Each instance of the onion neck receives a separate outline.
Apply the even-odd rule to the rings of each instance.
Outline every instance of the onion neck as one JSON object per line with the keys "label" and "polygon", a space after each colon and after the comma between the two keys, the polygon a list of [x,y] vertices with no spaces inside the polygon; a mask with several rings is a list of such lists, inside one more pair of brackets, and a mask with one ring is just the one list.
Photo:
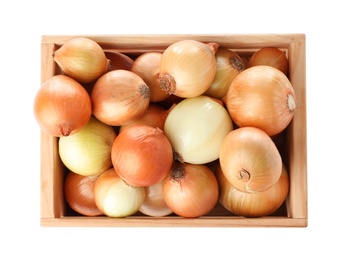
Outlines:
{"label": "onion neck", "polygon": [[185,176],[185,169],[183,165],[179,164],[177,166],[173,167],[172,171],[171,169],[171,174],[170,179],[174,181],[178,181],[182,180]]}
{"label": "onion neck", "polygon": [[246,183],[247,182],[250,180],[250,176],[251,176],[249,172],[246,170],[242,168],[242,169],[238,171],[238,175],[237,176],[239,180],[241,180]]}
{"label": "onion neck", "polygon": [[213,53],[215,55],[219,47],[219,44],[218,43],[210,42],[211,43],[206,43],[206,44],[210,49]]}
{"label": "onion neck", "polygon": [[175,92],[176,88],[176,84],[175,80],[171,75],[167,74],[160,73],[158,76],[158,80],[163,91],[164,91],[168,94],[173,94]]}

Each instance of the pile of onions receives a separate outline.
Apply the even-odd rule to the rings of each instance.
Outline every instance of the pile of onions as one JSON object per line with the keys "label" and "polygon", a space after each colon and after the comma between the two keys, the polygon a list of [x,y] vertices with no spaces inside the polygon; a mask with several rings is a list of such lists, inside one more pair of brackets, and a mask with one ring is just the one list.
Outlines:
{"label": "pile of onions", "polygon": [[63,73],[71,77],[77,81],[81,83],[88,83],[92,82],[96,80],[106,72],[108,68],[109,62],[103,50],[100,45],[91,39],[87,38],[78,37],[70,40],[63,44],[59,49],[54,52],[54,61],[58,64],[61,69]]}
{"label": "pile of onions", "polygon": [[150,92],[149,88],[142,79],[136,74],[127,70],[113,70],[100,77],[93,87],[91,94],[91,98],[93,109],[93,115],[103,123],[114,126],[119,126],[133,122],[143,115],[147,109],[150,101]]}
{"label": "pile of onions", "polygon": [[218,200],[218,182],[213,172],[205,165],[199,165],[176,163],[172,168],[169,174],[164,181],[163,188],[163,194],[164,200],[170,209],[179,216],[190,218],[199,217],[208,213],[214,208]]}
{"label": "pile of onions", "polygon": [[159,80],[161,88],[167,93],[176,95],[185,98],[198,96],[204,93],[209,87],[214,79],[216,72],[216,61],[215,54],[219,44],[213,43],[206,44],[195,40],[183,40],[174,43],[164,50],[160,63],[160,69]]}
{"label": "pile of onions", "polygon": [[232,119],[238,127],[250,126],[259,128],[265,131],[268,135],[272,136],[282,132],[288,126],[292,119],[296,110],[296,96],[292,85],[286,75],[279,70],[270,66],[264,65],[258,65],[247,69],[240,73],[232,82],[226,95],[223,100]]}
{"label": "pile of onions", "polygon": [[225,107],[214,99],[202,95],[197,97],[185,99],[172,108],[169,113],[165,122],[164,131],[170,142],[175,152],[176,157],[179,161],[188,163],[201,164],[207,163],[218,159],[221,144],[224,138],[233,128],[233,123]]}
{"label": "pile of onions", "polygon": [[219,160],[222,171],[229,182],[233,186],[237,189],[243,192],[252,193],[264,191],[276,184],[280,177],[282,170],[282,159],[278,150],[271,138],[263,131],[257,128],[251,127],[243,127],[234,130],[227,135],[224,139],[221,146]]}
{"label": "pile of onions", "polygon": [[76,173],[82,175],[87,176],[100,174],[112,166],[111,157],[111,148],[116,137],[115,131],[112,127],[101,122],[92,116],[89,122],[82,130],[77,133],[67,137],[59,137],[59,154],[62,161],[67,168]]}
{"label": "pile of onions", "polygon": [[76,212],[86,216],[98,216],[103,214],[96,205],[94,197],[94,186],[99,175],[91,176],[84,176],[77,174],[73,172],[69,172],[66,176],[64,184],[64,189],[65,199],[71,208]]}
{"label": "pile of onions", "polygon": [[244,192],[237,189],[233,187],[224,175],[220,167],[217,168],[216,175],[219,186],[219,200],[220,204],[233,213],[240,216],[249,217],[260,217],[269,215],[276,211],[283,203],[288,195],[289,189],[289,177],[286,169],[283,164],[281,175],[279,179],[276,184],[272,185],[269,189],[261,192],[251,193]]}
{"label": "pile of onions", "polygon": [[96,181],[94,188],[94,196],[95,202],[98,208],[106,215],[110,217],[125,217],[133,214],[137,212],[141,206],[144,201],[145,197],[145,191],[144,187],[134,187],[129,185],[119,177],[113,168],[111,168],[100,175]]}
{"label": "pile of onions", "polygon": [[87,124],[90,119],[92,111],[91,102],[88,92],[75,80],[70,77],[63,75],[56,75],[43,83],[36,94],[34,102],[34,115],[42,131],[50,135],[58,137],[71,135],[80,131]]}
{"label": "pile of onions", "polygon": [[119,176],[130,185],[137,186],[151,186],[163,180],[169,172],[173,161],[173,154],[171,144],[161,129],[145,125],[140,125],[128,128],[121,132],[114,141],[112,148],[111,155],[113,166]]}

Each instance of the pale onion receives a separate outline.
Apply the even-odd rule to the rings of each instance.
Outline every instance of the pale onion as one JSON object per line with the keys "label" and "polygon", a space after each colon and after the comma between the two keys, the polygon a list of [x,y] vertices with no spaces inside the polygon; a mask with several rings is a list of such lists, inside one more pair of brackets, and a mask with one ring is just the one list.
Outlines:
{"label": "pale onion", "polygon": [[244,63],[241,57],[236,53],[224,47],[219,47],[215,55],[216,57],[216,68],[217,68],[215,77],[211,85],[204,94],[205,95],[209,96],[214,98],[221,99],[225,96],[230,85],[234,78],[241,72],[245,69]]}
{"label": "pale onion", "polygon": [[106,215],[110,217],[126,217],[131,215],[137,212],[141,206],[144,201],[145,197],[145,191],[144,187],[134,187],[129,185],[118,176],[113,167],[100,175],[96,181],[94,188],[94,196],[95,202],[98,208]]}
{"label": "pale onion", "polygon": [[176,95],[183,98],[199,96],[207,90],[211,84],[216,74],[216,62],[215,53],[219,45],[216,43],[211,43],[207,44],[194,40],[182,40],[172,44],[166,48],[161,58],[160,67],[159,81],[162,89],[168,93]]}
{"label": "pale onion", "polygon": [[187,164],[178,163],[173,166],[171,171],[164,181],[163,188],[163,196],[166,203],[171,210],[176,214],[182,217],[193,218],[202,216],[210,212],[216,204],[218,200],[218,183],[214,174],[207,166],[203,165]]}
{"label": "pale onion", "polygon": [[133,66],[134,60],[125,54],[116,51],[108,50],[104,50],[104,52],[106,56],[109,61],[108,71],[116,70],[118,69],[131,70],[132,66]]}
{"label": "pale onion", "polygon": [[164,180],[153,185],[146,187],[145,188],[145,199],[139,210],[142,213],[149,216],[158,217],[166,216],[172,213],[172,211],[167,205],[164,200],[163,195],[163,186]]}
{"label": "pale onion", "polygon": [[225,178],[220,167],[217,169],[216,174],[219,186],[219,200],[220,204],[224,206],[228,210],[233,213],[240,216],[249,217],[260,217],[269,215],[275,212],[279,208],[281,207],[287,196],[289,191],[289,177],[285,166],[283,163],[282,172],[278,182],[268,189],[262,192],[250,193],[243,192],[238,190],[231,185],[229,181]]}
{"label": "pale onion", "polygon": [[94,186],[98,175],[92,176],[84,176],[77,174],[73,172],[69,172],[66,176],[64,184],[64,191],[65,199],[69,206],[76,212],[86,216],[98,216],[104,214],[98,208],[95,202],[94,197]]}
{"label": "pale onion", "polygon": [[158,102],[162,101],[170,95],[164,91],[161,87],[158,78],[162,53],[156,52],[146,52],[137,57],[134,62],[131,70],[142,78],[150,89],[150,102]]}
{"label": "pale onion", "polygon": [[93,87],[91,94],[91,97],[93,109],[93,115],[106,124],[114,126],[118,126],[131,123],[143,115],[147,109],[150,101],[150,92],[149,88],[142,79],[136,74],[127,70],[113,70],[100,77]]}
{"label": "pale onion", "polygon": [[107,72],[109,62],[105,55],[104,51],[98,43],[88,38],[78,37],[79,38],[74,38],[64,43],[59,49],[54,52],[54,60],[60,67],[63,73],[73,78],[81,83],[89,83],[94,81]]}
{"label": "pale onion", "polygon": [[132,126],[139,125],[147,125],[164,130],[164,124],[170,110],[166,110],[162,107],[158,105],[151,103],[150,103],[147,109],[143,115],[140,118],[133,122],[129,124],[124,125],[119,128],[119,132],[121,132],[126,129]]}
{"label": "pale onion", "polygon": [[240,73],[232,82],[226,95],[223,100],[233,121],[240,127],[247,126],[257,127],[263,130],[270,136],[280,133],[288,126],[292,119],[296,110],[296,96],[292,85],[287,77],[279,70],[270,66],[264,65],[258,65],[247,69]]}
{"label": "pale onion", "polygon": [[68,169],[78,174],[86,176],[99,174],[110,168],[112,166],[111,157],[111,149],[116,136],[115,130],[111,127],[101,122],[92,116],[86,127],[77,133],[67,137],[59,137],[59,154],[62,161]]}
{"label": "pale onion", "polygon": [[179,161],[197,164],[204,164],[218,159],[221,144],[224,138],[233,128],[233,123],[225,107],[215,100],[209,97],[202,95],[194,98],[188,98],[175,105],[170,111],[165,122],[164,131],[171,143],[176,156]]}
{"label": "pale onion", "polygon": [[263,47],[254,53],[252,57],[250,58],[248,66],[250,67],[260,65],[266,65],[274,67],[278,69],[284,73],[286,75],[288,75],[289,66],[288,59],[285,53],[279,49],[275,47]]}
{"label": "pale onion", "polygon": [[173,161],[173,154],[171,144],[161,129],[145,125],[139,125],[128,128],[120,133],[117,137],[113,145],[111,154],[113,166],[119,176],[129,184],[135,186],[151,186],[163,180],[169,172]]}
{"label": "pale onion", "polygon": [[219,160],[223,173],[230,183],[237,189],[241,191],[251,193],[260,192],[266,190],[275,184],[280,177],[282,170],[282,158],[277,148],[271,138],[263,131],[254,127],[242,127],[234,130],[227,135],[221,144]]}
{"label": "pale onion", "polygon": [[83,86],[73,79],[64,75],[55,75],[43,83],[36,94],[34,102],[34,114],[38,124],[43,132],[56,137],[67,136],[71,135],[81,130],[87,124],[91,117],[92,109],[90,98],[88,92],[83,87]]}

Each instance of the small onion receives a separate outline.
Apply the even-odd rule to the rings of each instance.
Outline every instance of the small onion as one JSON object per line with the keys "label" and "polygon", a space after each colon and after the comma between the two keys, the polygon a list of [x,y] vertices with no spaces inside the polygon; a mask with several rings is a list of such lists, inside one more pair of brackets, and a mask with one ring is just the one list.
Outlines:
{"label": "small onion", "polygon": [[280,177],[282,170],[282,158],[277,148],[271,138],[263,131],[257,128],[251,127],[242,127],[234,130],[225,137],[221,145],[219,160],[223,173],[232,186],[241,191],[251,193],[265,191],[276,183]]}
{"label": "small onion", "polygon": [[67,168],[78,174],[87,176],[99,174],[110,168],[112,166],[111,157],[111,148],[116,137],[116,134],[113,128],[101,122],[94,117],[92,117],[86,127],[77,133],[67,137],[59,137],[59,154],[62,161]]}
{"label": "small onion", "polygon": [[203,216],[211,211],[218,201],[218,185],[217,180],[213,172],[205,165],[199,165],[178,163],[173,166],[171,171],[164,181],[163,188],[163,196],[166,203],[171,210],[179,216],[191,218]]}
{"label": "small onion", "polygon": [[94,198],[94,186],[98,175],[94,176],[83,176],[69,171],[65,179],[64,187],[64,191],[65,199],[71,208],[78,213],[87,216],[98,216],[103,214],[96,205]]}
{"label": "small onion", "polygon": [[231,185],[229,181],[225,178],[220,167],[217,169],[216,174],[219,186],[219,200],[220,204],[224,206],[228,210],[237,215],[247,217],[260,217],[269,215],[276,211],[283,203],[288,195],[289,189],[289,177],[286,169],[283,163],[282,172],[278,182],[268,189],[262,192],[250,193],[243,192],[238,190]]}
{"label": "small onion", "polygon": [[42,131],[48,134],[58,137],[71,135],[81,130],[88,122],[91,116],[92,110],[90,98],[88,92],[83,87],[83,86],[73,79],[64,75],[55,75],[43,83],[36,94],[34,102],[34,115]]}
{"label": "small onion", "polygon": [[216,75],[211,85],[204,94],[205,95],[209,96],[214,98],[221,99],[225,96],[231,83],[235,77],[245,69],[244,63],[241,57],[236,53],[226,48],[222,47],[217,49],[216,56],[216,60],[217,64],[216,65],[217,69],[216,71]]}
{"label": "small onion", "polygon": [[129,216],[137,212],[141,206],[144,201],[145,197],[145,191],[144,187],[134,187],[127,184],[118,176],[113,168],[111,168],[100,175],[96,181],[94,188],[94,196],[95,202],[98,208],[106,215],[110,217],[124,217]]}
{"label": "small onion", "polygon": [[166,48],[162,56],[160,64],[160,68],[159,81],[162,89],[168,93],[176,95],[185,98],[198,96],[204,93],[210,86],[216,74],[216,62],[215,53],[218,47],[217,43],[206,44],[195,40],[182,40],[172,44]]}
{"label": "small onion", "polygon": [[286,56],[285,52],[284,52],[279,49],[275,47],[264,47],[255,52],[251,58],[250,58],[248,66],[250,67],[260,65],[266,65],[274,67],[278,69],[284,73],[286,75],[288,75],[289,66],[288,59]]}
{"label": "small onion", "polygon": [[150,89],[150,102],[158,102],[162,101],[170,95],[164,91],[161,87],[158,79],[160,64],[162,53],[154,52],[146,52],[137,57],[134,62],[131,70],[142,78]]}
{"label": "small onion", "polygon": [[163,186],[164,180],[162,181],[157,183],[151,186],[145,187],[145,199],[139,210],[142,213],[149,216],[158,217],[166,216],[172,213],[172,211],[167,205],[164,200],[163,195]]}
{"label": "small onion", "polygon": [[128,128],[120,133],[117,137],[112,147],[111,157],[114,168],[120,177],[130,185],[137,186],[151,186],[163,180],[169,172],[173,161],[173,154],[171,144],[161,129],[145,125],[139,125]]}
{"label": "small onion", "polygon": [[179,161],[197,164],[204,164],[218,159],[221,144],[224,138],[233,128],[233,123],[226,109],[212,98],[203,95],[193,98],[188,98],[182,101],[175,106],[170,111],[165,122],[164,131],[171,143],[176,156]]}
{"label": "small onion", "polygon": [[113,70],[100,77],[93,87],[91,94],[91,97],[93,109],[93,115],[106,124],[114,126],[118,126],[131,123],[143,115],[147,109],[150,101],[150,92],[149,88],[139,76],[131,71],[123,70]]}
{"label": "small onion", "polygon": [[95,81],[107,71],[109,62],[105,55],[103,50],[98,43],[90,39],[86,38],[78,37],[80,38],[75,38],[68,41],[64,44],[57,50],[54,53],[54,58],[55,62],[59,65],[63,73],[73,78],[81,83],[89,83]]}
{"label": "small onion", "polygon": [[268,135],[272,136],[282,132],[288,126],[292,119],[296,110],[296,98],[294,90],[288,78],[279,70],[270,66],[264,65],[258,65],[247,69],[240,73],[232,82],[226,95],[223,100],[233,121],[240,127],[247,126],[257,127],[265,131]]}

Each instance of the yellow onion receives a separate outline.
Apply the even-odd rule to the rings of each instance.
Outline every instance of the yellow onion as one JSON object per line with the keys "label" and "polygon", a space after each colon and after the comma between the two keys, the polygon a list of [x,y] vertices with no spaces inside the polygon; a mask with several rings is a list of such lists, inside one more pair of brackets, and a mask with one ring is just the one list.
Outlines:
{"label": "yellow onion", "polygon": [[38,124],[43,132],[58,137],[71,135],[80,131],[87,124],[91,117],[92,109],[90,98],[88,92],[83,87],[83,86],[73,79],[64,75],[55,75],[43,83],[36,94],[34,102],[34,114]]}
{"label": "yellow onion", "polygon": [[287,77],[279,70],[273,67],[265,65],[258,65],[247,69],[240,73],[232,82],[226,95],[223,100],[231,117],[237,126],[250,126],[259,128],[263,130],[270,136],[276,135],[284,130],[288,126],[292,119],[296,110],[296,96],[292,85]]}
{"label": "yellow onion", "polygon": [[215,77],[211,85],[204,94],[205,95],[209,96],[214,98],[221,99],[225,96],[230,85],[234,78],[241,72],[245,69],[244,63],[241,57],[236,53],[224,47],[220,47],[217,51],[215,57],[216,55],[216,66],[217,68]]}
{"label": "yellow onion", "polygon": [[112,166],[111,157],[111,148],[116,137],[116,134],[113,128],[101,122],[94,117],[91,118],[87,125],[82,130],[77,133],[67,137],[59,137],[59,154],[62,161],[68,169],[78,174],[86,176],[95,175],[99,174],[110,168]]}
{"label": "yellow onion", "polygon": [[215,53],[218,47],[218,43],[211,43],[207,44],[194,40],[182,40],[172,44],[164,50],[160,63],[160,68],[159,81],[162,89],[168,93],[176,95],[185,98],[198,96],[204,93],[210,86],[216,74],[216,62]]}
{"label": "yellow onion", "polygon": [[251,193],[265,191],[276,183],[280,177],[282,170],[282,158],[276,146],[270,137],[263,131],[257,128],[251,127],[242,127],[234,130],[225,137],[221,145],[219,160],[223,173],[232,186],[241,191]]}
{"label": "yellow onion", "polygon": [[126,129],[118,135],[112,147],[111,155],[113,166],[119,176],[130,185],[137,186],[151,186],[163,180],[169,172],[173,161],[172,147],[168,139],[160,129],[145,125],[137,125]]}
{"label": "yellow onion", "polygon": [[286,169],[284,164],[283,164],[281,176],[280,177],[276,184],[272,185],[269,189],[261,192],[252,193],[248,193],[240,191],[232,186],[228,180],[225,177],[220,167],[217,168],[216,175],[219,186],[219,200],[220,204],[224,206],[228,210],[233,213],[240,216],[249,217],[260,217],[269,215],[275,212],[282,205],[286,198],[288,194],[289,190],[289,177]]}
{"label": "yellow onion", "polygon": [[113,70],[100,77],[93,87],[91,94],[91,97],[93,109],[93,115],[104,123],[114,126],[118,126],[131,123],[143,115],[147,109],[150,101],[150,92],[149,88],[142,79],[136,74],[127,70]]}
{"label": "yellow onion", "polygon": [[134,187],[129,185],[118,176],[114,169],[115,168],[110,168],[99,176],[94,186],[94,196],[95,202],[98,208],[106,215],[110,217],[124,217],[129,216],[137,212],[141,206],[144,201],[145,197],[145,191],[144,187]]}
{"label": "yellow onion", "polygon": [[81,83],[89,83],[94,81],[107,72],[109,62],[105,55],[104,51],[99,44],[92,40],[87,38],[78,37],[70,40],[63,44],[59,49],[54,52],[54,60],[60,67],[63,73],[73,78]]}

